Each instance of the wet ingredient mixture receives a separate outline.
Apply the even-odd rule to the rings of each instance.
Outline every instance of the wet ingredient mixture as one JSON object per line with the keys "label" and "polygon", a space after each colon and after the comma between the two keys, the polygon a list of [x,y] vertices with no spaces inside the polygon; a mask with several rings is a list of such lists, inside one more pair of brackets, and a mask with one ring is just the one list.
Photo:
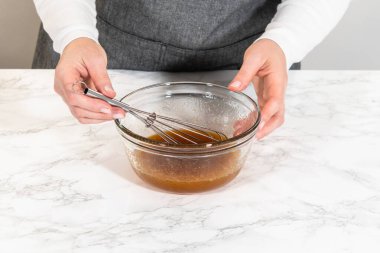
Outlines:
{"label": "wet ingredient mixture", "polygon": [[[227,151],[219,154],[190,154],[174,156],[172,155],[157,154],[139,150],[135,150],[131,156],[133,161],[131,162],[137,174],[145,181],[157,187],[167,190],[177,192],[197,192],[209,190],[224,185],[233,179],[239,172],[242,165],[240,162],[240,150]],[[148,138],[162,142],[162,138],[158,135],[153,135]],[[201,136],[195,136],[201,140],[197,143],[206,143],[211,142],[206,138],[201,139]],[[178,138],[179,143],[189,144]],[[216,138],[223,138],[216,135],[212,135]]]}

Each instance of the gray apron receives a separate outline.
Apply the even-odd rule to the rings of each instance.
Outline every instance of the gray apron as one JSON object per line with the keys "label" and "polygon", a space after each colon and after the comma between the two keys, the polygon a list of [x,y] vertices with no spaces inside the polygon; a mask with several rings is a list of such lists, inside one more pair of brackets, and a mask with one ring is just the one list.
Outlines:
{"label": "gray apron", "polygon": [[[267,25],[273,17],[281,0],[239,0],[235,1],[227,0],[136,0],[132,1],[120,0],[96,0],[97,14],[97,27],[99,31],[99,41],[107,53],[109,69],[123,69],[153,71],[192,71],[230,69],[239,69],[242,63],[244,52],[264,31]],[[53,51],[51,39],[41,27],[32,68],[55,68],[60,56]]]}

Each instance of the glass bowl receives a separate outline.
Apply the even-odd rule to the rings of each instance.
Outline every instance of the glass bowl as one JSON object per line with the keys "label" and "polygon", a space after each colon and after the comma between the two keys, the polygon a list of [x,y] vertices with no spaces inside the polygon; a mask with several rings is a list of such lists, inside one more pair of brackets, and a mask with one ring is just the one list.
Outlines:
{"label": "glass bowl", "polygon": [[118,131],[123,138],[126,152],[131,165],[138,176],[146,182],[161,189],[181,193],[201,192],[219,187],[229,182],[237,176],[245,162],[255,135],[258,126],[260,122],[260,113],[256,102],[244,94],[231,91],[225,87],[216,84],[196,82],[168,82],[149,86],[133,91],[120,100],[133,107],[146,111],[209,127],[226,135],[228,139],[218,142],[195,144],[172,144],[150,139],[156,133],[131,114],[127,113],[124,119],[115,121]]}

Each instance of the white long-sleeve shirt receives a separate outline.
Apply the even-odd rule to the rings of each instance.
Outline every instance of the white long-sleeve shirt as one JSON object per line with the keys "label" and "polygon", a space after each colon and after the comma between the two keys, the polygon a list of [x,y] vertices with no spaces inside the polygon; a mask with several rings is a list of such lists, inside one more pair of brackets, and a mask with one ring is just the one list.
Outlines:
{"label": "white long-sleeve shirt", "polygon": [[[288,67],[292,64],[300,61],[319,43],[324,39],[329,32],[333,29],[345,12],[349,4],[350,0],[284,0],[278,6],[277,12],[265,31],[259,39],[264,38],[270,39],[277,43],[282,49],[285,55]],[[73,40],[80,37],[86,37],[98,42],[98,32],[96,26],[96,13],[95,0],[34,0],[37,11],[43,23],[44,28],[52,39],[54,50],[59,53]]]}

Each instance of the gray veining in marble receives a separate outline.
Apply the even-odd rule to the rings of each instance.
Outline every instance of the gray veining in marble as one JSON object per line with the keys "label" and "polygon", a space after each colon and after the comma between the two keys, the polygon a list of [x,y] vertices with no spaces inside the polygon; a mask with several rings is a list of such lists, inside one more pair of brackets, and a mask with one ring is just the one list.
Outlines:
{"label": "gray veining in marble", "polygon": [[[73,252],[77,253],[130,252],[154,253],[159,252],[309,252],[380,252],[380,71],[299,71],[290,73],[286,104],[287,110],[285,125],[265,140],[255,143],[244,169],[232,183],[220,189],[202,194],[186,195],[171,194],[156,190],[143,183],[132,171],[125,156],[122,143],[112,122],[99,125],[80,125],[71,116],[63,102],[53,91],[53,70],[0,70],[0,252]],[[155,73],[124,71],[110,71],[111,77],[119,96],[144,85],[165,81],[188,80],[227,83],[233,77],[234,71],[203,73]]]}

